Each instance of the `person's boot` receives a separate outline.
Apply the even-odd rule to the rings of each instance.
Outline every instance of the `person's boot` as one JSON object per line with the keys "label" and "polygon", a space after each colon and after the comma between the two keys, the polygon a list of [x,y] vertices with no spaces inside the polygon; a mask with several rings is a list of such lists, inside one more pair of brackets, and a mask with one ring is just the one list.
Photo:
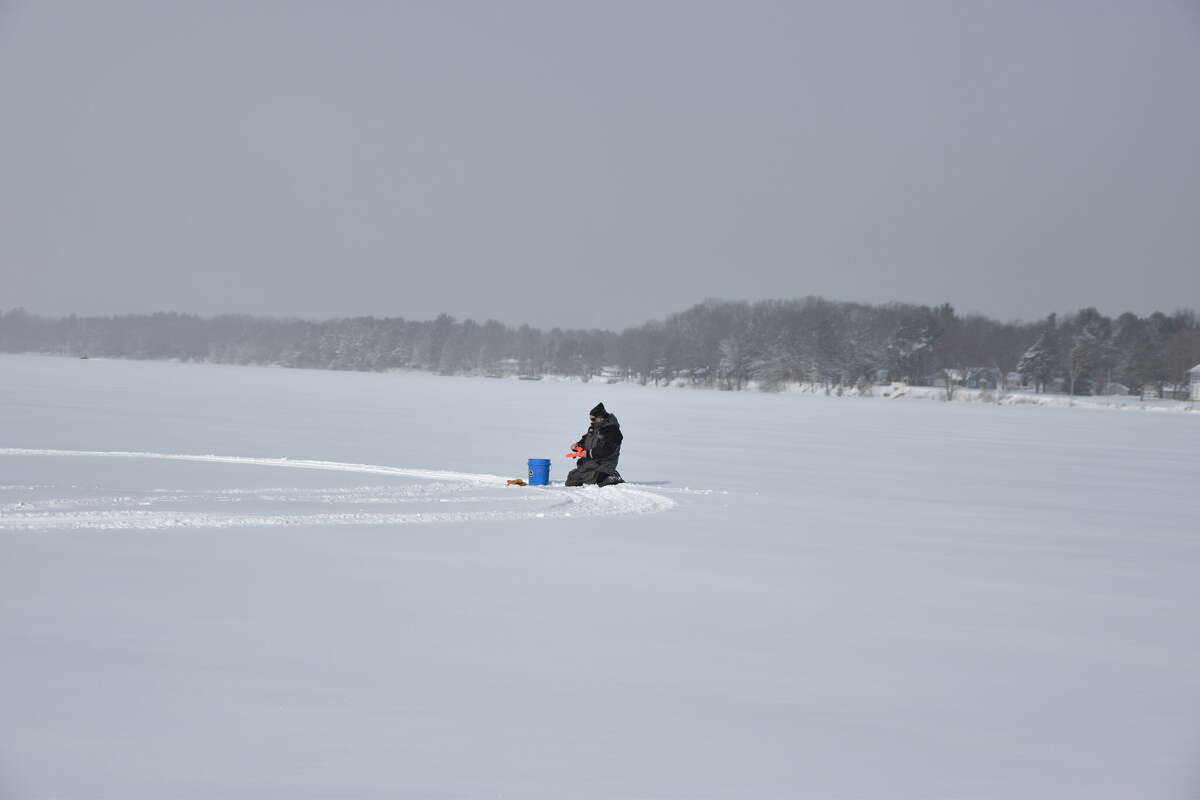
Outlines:
{"label": "person's boot", "polygon": [[604,475],[597,483],[598,486],[607,486],[625,483],[619,473],[614,472],[614,473]]}

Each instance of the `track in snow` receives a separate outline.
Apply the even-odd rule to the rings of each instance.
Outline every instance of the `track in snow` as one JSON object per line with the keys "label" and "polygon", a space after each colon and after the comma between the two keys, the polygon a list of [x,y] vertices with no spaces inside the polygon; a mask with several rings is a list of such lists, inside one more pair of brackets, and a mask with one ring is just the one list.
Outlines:
{"label": "track in snow", "polygon": [[117,494],[67,492],[55,485],[0,486],[0,531],[215,528],[297,525],[344,526],[448,522],[546,519],[664,512],[676,505],[672,499],[628,484],[602,488],[590,487],[568,489],[560,485],[531,488],[506,487],[503,476],[312,460],[139,452],[0,448],[0,457],[59,457],[161,460],[357,473],[417,479],[400,485],[318,489],[276,488],[262,489],[142,490]]}

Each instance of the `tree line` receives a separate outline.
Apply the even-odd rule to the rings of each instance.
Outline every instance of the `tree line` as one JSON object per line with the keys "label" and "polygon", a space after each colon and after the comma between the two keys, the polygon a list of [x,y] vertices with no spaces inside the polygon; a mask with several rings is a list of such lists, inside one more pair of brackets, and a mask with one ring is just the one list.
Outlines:
{"label": "tree line", "polygon": [[44,317],[16,308],[0,314],[0,351],[372,371],[415,368],[445,374],[602,376],[656,384],[682,381],[734,390],[750,387],[772,390],[793,382],[819,383],[831,388],[900,380],[915,385],[963,382],[983,373],[1002,388],[1014,378],[1038,391],[1063,391],[1078,394],[1180,390],[1188,369],[1200,363],[1200,330],[1195,310],[1108,317],[1091,308],[1034,322],[1001,322],[979,315],[958,316],[951,305],[866,304],[811,298],[750,302],[708,300],[678,314],[623,331],[539,329],[457,319],[443,314],[432,320],[362,317],[317,321],[236,315],[209,317],[167,312],[99,317]]}

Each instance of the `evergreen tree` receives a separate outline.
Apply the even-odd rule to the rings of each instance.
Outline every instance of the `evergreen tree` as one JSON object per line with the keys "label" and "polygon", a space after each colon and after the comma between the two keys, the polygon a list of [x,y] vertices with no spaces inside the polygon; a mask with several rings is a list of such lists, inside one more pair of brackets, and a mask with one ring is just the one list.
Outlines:
{"label": "evergreen tree", "polygon": [[1036,393],[1044,392],[1053,378],[1059,361],[1058,345],[1056,332],[1051,321],[1034,342],[1025,352],[1018,363],[1017,368],[1026,382],[1033,381]]}

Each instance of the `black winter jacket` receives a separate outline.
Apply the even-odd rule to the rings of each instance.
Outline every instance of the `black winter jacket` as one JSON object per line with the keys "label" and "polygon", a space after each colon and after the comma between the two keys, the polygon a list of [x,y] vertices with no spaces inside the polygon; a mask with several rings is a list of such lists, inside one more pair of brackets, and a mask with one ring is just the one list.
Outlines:
{"label": "black winter jacket", "polygon": [[615,469],[619,458],[623,437],[618,420],[615,416],[611,415],[606,419],[592,424],[577,443],[586,450],[585,458],[597,461],[603,466]]}

